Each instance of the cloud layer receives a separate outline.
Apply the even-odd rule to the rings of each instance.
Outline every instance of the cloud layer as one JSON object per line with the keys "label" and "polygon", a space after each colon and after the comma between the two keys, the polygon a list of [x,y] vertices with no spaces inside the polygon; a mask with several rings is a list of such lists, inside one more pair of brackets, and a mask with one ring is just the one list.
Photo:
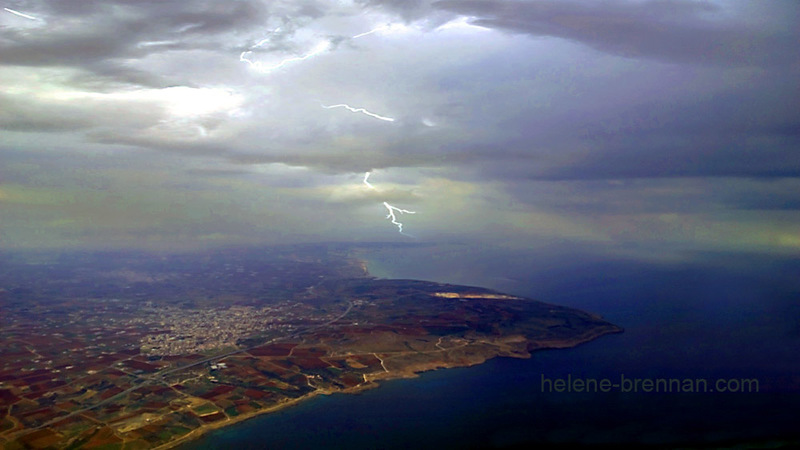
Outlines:
{"label": "cloud layer", "polygon": [[[1,11],[0,25],[0,203],[4,211],[0,247],[140,245],[144,242],[192,244],[306,240],[406,239],[384,220],[383,200],[418,211],[405,228],[421,239],[504,239],[519,243],[564,239],[633,245],[664,242],[682,246],[797,250],[800,237],[790,224],[798,218],[800,99],[797,83],[800,9],[795,2],[629,1],[328,1],[19,1],[3,5],[36,19]],[[360,179],[371,170],[378,193],[366,190]],[[338,104],[366,109],[371,115],[326,106]]]}

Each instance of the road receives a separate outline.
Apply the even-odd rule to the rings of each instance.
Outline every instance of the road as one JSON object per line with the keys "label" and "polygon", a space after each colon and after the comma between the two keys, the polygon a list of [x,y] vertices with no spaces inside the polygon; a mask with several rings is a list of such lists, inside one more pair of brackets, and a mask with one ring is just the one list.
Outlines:
{"label": "road", "polygon": [[354,307],[354,303],[350,302],[347,309],[340,315],[324,323],[306,328],[295,332],[289,335],[275,338],[257,345],[242,349],[233,350],[225,353],[205,358],[186,365],[161,371],[155,374],[147,376],[140,376],[135,379],[140,381],[129,388],[113,396],[99,402],[91,406],[74,411],[64,416],[59,417],[42,424],[34,428],[28,428],[22,431],[27,432],[40,429],[71,417],[99,407],[117,400],[128,394],[134,390],[147,385],[157,383],[163,383],[166,376],[170,374],[215,361],[223,359],[236,354],[243,353],[258,347],[276,342],[295,338],[302,334],[317,330],[321,328],[326,327],[346,317]]}

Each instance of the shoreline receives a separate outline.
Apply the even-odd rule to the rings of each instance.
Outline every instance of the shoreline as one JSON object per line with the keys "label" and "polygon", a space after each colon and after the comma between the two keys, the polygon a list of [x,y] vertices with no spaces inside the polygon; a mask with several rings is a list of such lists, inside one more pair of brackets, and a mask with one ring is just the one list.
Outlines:
{"label": "shoreline", "polygon": [[[168,450],[198,439],[209,432],[230,426],[264,415],[277,412],[299,404],[304,401],[312,399],[320,395],[330,395],[339,393],[346,394],[356,394],[360,392],[377,388],[381,385],[371,380],[368,383],[341,390],[331,391],[327,391],[323,389],[319,389],[297,398],[260,410],[254,411],[221,421],[205,425],[195,429],[175,440],[153,448],[156,450]],[[387,378],[382,380],[413,378],[414,375],[405,377]]]}
{"label": "shoreline", "polygon": [[276,412],[291,407],[320,395],[330,395],[338,393],[353,394],[376,388],[380,386],[377,382],[371,380],[367,383],[341,390],[330,391],[323,389],[319,389],[297,398],[283,402],[267,408],[246,413],[232,418],[228,417],[226,420],[204,425],[191,431],[177,439],[155,447],[154,450],[165,450],[174,448],[200,438],[206,433],[252,419],[259,416]]}
{"label": "shoreline", "polygon": [[[526,354],[512,353],[498,354],[470,364],[437,365],[436,367],[420,368],[403,371],[385,372],[378,372],[369,375],[369,379],[363,384],[340,390],[331,390],[319,389],[297,398],[260,410],[249,412],[235,417],[205,425],[195,429],[173,441],[154,447],[154,450],[169,450],[199,439],[210,432],[232,426],[260,416],[280,411],[299,404],[304,401],[312,399],[320,395],[344,394],[350,395],[381,387],[379,381],[386,381],[417,378],[423,373],[454,368],[467,368],[483,364],[491,359],[498,358],[530,359],[533,353],[540,350],[573,348],[608,334],[617,334],[625,331],[616,325],[614,329],[598,330],[593,333],[587,333],[567,342],[554,342],[549,345],[542,345],[528,350]],[[540,344],[535,341],[528,344]]]}

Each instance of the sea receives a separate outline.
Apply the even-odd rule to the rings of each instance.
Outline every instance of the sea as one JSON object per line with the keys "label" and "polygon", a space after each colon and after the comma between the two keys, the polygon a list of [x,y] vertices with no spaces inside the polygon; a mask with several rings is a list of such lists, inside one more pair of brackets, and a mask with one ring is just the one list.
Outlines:
{"label": "sea", "polygon": [[[602,250],[558,246],[525,250],[457,244],[371,247],[357,251],[374,277],[417,279],[485,287],[595,313],[626,329],[624,333],[605,336],[574,348],[534,352],[530,359],[496,358],[477,366],[425,372],[417,378],[383,381],[380,387],[357,394],[337,394],[316,397],[292,407],[213,432],[183,447],[187,449],[329,449],[439,449],[596,447],[606,445],[659,448],[775,448],[800,446],[800,259],[796,256],[753,253],[689,252],[660,256],[622,255]],[[595,389],[579,389],[581,382]],[[653,388],[662,379],[659,392]]]}

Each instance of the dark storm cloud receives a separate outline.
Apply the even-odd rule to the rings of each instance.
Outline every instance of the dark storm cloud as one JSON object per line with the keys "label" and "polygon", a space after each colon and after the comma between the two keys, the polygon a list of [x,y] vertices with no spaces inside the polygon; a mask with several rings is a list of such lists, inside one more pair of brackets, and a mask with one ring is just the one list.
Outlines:
{"label": "dark storm cloud", "polygon": [[0,93],[0,129],[19,131],[63,131],[89,127],[92,123],[91,117],[82,114],[76,115],[71,108],[51,108],[41,104],[35,104],[25,99],[11,96]]}
{"label": "dark storm cloud", "polygon": [[594,145],[596,150],[571,167],[558,169],[552,176],[585,178],[598,177],[725,176],[783,177],[800,175],[800,154],[796,150],[800,144],[800,137],[796,130],[800,128],[800,96],[789,86],[782,86],[777,82],[752,90],[739,90],[726,92],[698,102],[688,98],[672,103],[663,101],[646,103],[622,112],[618,116],[588,124],[580,133],[583,141]]}
{"label": "dark storm cloud", "polygon": [[429,0],[357,0],[357,2],[367,8],[380,8],[390,12],[399,16],[406,21],[410,22],[431,15],[433,9]]}
{"label": "dark storm cloud", "polygon": [[[99,61],[83,67],[89,71],[80,71],[70,77],[69,81],[71,85],[97,92],[112,91],[121,87],[131,85],[152,88],[164,88],[178,84],[172,77],[126,66],[122,63],[113,61]],[[183,85],[192,86],[191,82],[184,82]]]}
{"label": "dark storm cloud", "polygon": [[3,65],[50,66],[79,66],[111,58],[121,58],[127,56],[140,56],[145,53],[141,51],[132,51],[137,47],[134,39],[138,34],[129,30],[119,29],[113,24],[104,24],[90,28],[70,28],[41,33],[31,33],[27,31],[11,29],[0,30],[3,46],[0,50]]}
{"label": "dark storm cloud", "polygon": [[534,205],[556,211],[597,215],[633,213],[653,213],[706,214],[726,210],[800,211],[800,181],[796,178],[763,179],[727,177],[723,178],[699,177],[685,177],[678,179],[652,178],[613,180],[573,180],[541,181],[513,180],[506,185],[507,193],[524,208]]}
{"label": "dark storm cloud", "polygon": [[[485,176],[504,179],[517,178],[561,180],[666,177],[779,177],[800,176],[800,91],[792,70],[775,70],[767,73],[756,70],[756,76],[750,76],[717,68],[712,68],[698,72],[687,72],[683,76],[694,81],[705,79],[700,85],[688,85],[686,90],[672,89],[671,83],[684,87],[685,81],[671,79],[654,71],[654,88],[625,88],[628,78],[610,81],[593,93],[576,98],[564,97],[565,101],[575,101],[575,106],[541,109],[531,105],[514,115],[497,119],[497,133],[486,139],[461,144],[461,153],[488,155],[479,168]],[[603,90],[614,93],[599,100],[591,95]],[[716,78],[729,81],[726,87],[716,87]]]}
{"label": "dark storm cloud", "polygon": [[[267,16],[267,8],[259,2],[168,1],[87,1],[60,1],[45,3],[44,10],[35,12],[47,18],[47,25],[33,30],[7,27],[0,29],[0,61],[1,65],[71,67],[91,73],[98,81],[107,80],[151,87],[163,87],[169,85],[168,78],[160,74],[152,74],[128,66],[125,61],[140,59],[167,50],[218,49],[220,43],[214,40],[217,35],[242,31],[262,23]],[[159,45],[148,45],[155,42]]]}
{"label": "dark storm cloud", "polygon": [[104,19],[114,20],[122,14],[132,19],[127,23],[133,28],[138,28],[143,31],[162,29],[168,32],[174,28],[189,27],[187,31],[198,34],[209,32],[213,33],[232,30],[240,27],[258,24],[264,17],[267,8],[263,2],[244,0],[225,2],[205,0],[107,0],[63,0],[55,2],[48,2],[43,5],[43,12],[51,17],[50,22],[57,24],[59,19],[74,18],[93,18],[99,23]]}
{"label": "dark storm cloud", "polygon": [[[270,140],[268,148],[255,152],[245,142],[262,140],[258,133],[226,141],[165,138],[162,134],[142,134],[140,128],[99,130],[88,136],[93,142],[132,145],[185,155],[212,156],[238,164],[282,163],[330,172],[346,172],[388,167],[471,167],[479,163],[485,176],[542,179],[585,179],[702,176],[790,176],[798,174],[797,153],[800,100],[792,70],[705,96],[658,97],[629,104],[636,93],[619,89],[625,79],[611,81],[621,92],[621,102],[599,108],[588,100],[560,98],[577,103],[565,113],[533,109],[525,105],[525,92],[488,102],[480,95],[510,84],[517,77],[535,79],[539,69],[518,69],[521,60],[509,52],[504,75],[496,65],[474,68],[472,72],[446,67],[437,75],[442,92],[451,84],[460,103],[441,106],[449,114],[475,115],[473,121],[494,124],[479,134],[469,122],[458,123],[454,129],[421,133],[405,128],[376,134],[369,148],[331,146],[336,133],[315,128],[302,135]],[[297,49],[291,38],[305,18],[322,17],[325,9],[314,1],[279,7],[253,2],[118,1],[70,1],[45,4],[52,28],[35,33],[10,29],[1,31],[6,43],[0,56],[3,64],[74,66],[88,71],[73,75],[75,82],[99,91],[112,82],[157,87],[171,86],[172,80],[163,72],[152,73],[128,67],[122,60],[141,59],[165,49],[195,49],[229,45],[220,34],[264,25],[267,15],[285,25],[254,53]],[[440,13],[472,15],[483,26],[529,34],[562,37],[611,53],[673,61],[742,64],[787,61],[788,46],[782,40],[793,28],[782,28],[773,13],[762,27],[736,21],[713,21],[708,18],[721,10],[709,2],[580,2],[442,1],[434,4],[375,0],[362,3],[367,9],[381,7],[410,20],[428,18]],[[0,125],[8,129],[64,130],[103,122],[75,105],[76,114],[4,98]],[[506,113],[505,101],[522,104]],[[58,25],[59,18],[77,21],[70,25]],[[791,12],[791,5],[779,4],[776,8]],[[163,45],[139,45],[162,40]],[[544,80],[541,90],[553,89]],[[211,130],[215,123],[200,124]],[[364,87],[378,91],[382,86]]]}
{"label": "dark storm cloud", "polygon": [[[48,25],[35,31],[4,28],[0,36],[3,40],[2,63],[33,66],[50,65],[78,65],[111,59],[141,58],[153,52],[161,51],[161,47],[140,45],[152,41],[164,41],[181,38],[181,49],[204,48],[210,44],[202,39],[193,41],[192,37],[235,31],[255,25],[264,20],[267,11],[257,3],[236,2],[227,3],[222,7],[206,2],[128,2],[129,9],[119,10],[115,7],[127,2],[102,2],[91,8],[89,6],[63,11],[55,10],[53,14],[63,13],[73,15],[69,17],[50,16]],[[54,6],[65,6],[58,2],[54,2]],[[167,48],[179,48],[174,45]]]}
{"label": "dark storm cloud", "polygon": [[670,148],[649,148],[643,152],[640,146],[615,149],[605,154],[589,156],[568,168],[555,169],[539,178],[544,179],[581,179],[679,177],[693,176],[710,177],[800,177],[800,158],[793,152],[782,150],[764,149],[753,146],[730,147],[720,143],[714,146],[705,146],[702,154],[694,151],[692,142],[684,142],[683,145]]}
{"label": "dark storm cloud", "polygon": [[[478,233],[482,230],[510,230],[509,243],[526,242],[534,235],[587,239],[651,240],[666,235],[678,242],[693,241],[691,230],[708,228],[711,241],[798,243],[791,221],[800,193],[800,90],[798,84],[796,4],[682,1],[493,1],[357,0],[353,2],[303,1],[67,0],[8,5],[40,18],[37,22],[7,15],[0,31],[0,77],[0,129],[14,131],[0,140],[0,180],[0,200],[14,201],[17,234],[38,240],[28,223],[36,220],[52,235],[91,241],[97,229],[131,242],[157,236],[220,234],[252,239],[254,226],[315,233],[326,228],[349,237],[362,216],[365,230],[384,223],[383,200],[417,211],[415,226],[432,233]],[[321,106],[342,103],[394,118],[392,122]],[[222,219],[205,214],[207,203],[237,205]],[[374,191],[361,182],[366,171],[374,171]],[[305,59],[312,48],[325,41],[328,49]],[[51,208],[47,221],[36,218],[42,208]],[[490,30],[467,26],[462,17]]]}
{"label": "dark storm cloud", "polygon": [[486,27],[537,36],[558,37],[582,43],[600,51],[633,58],[651,58],[665,61],[735,65],[790,65],[798,62],[797,44],[800,34],[796,25],[800,19],[797,2],[771,2],[768,7],[780,10],[765,27],[757,18],[749,22],[747,17],[733,20],[715,20],[713,14],[721,9],[710,2],[692,1],[597,2],[593,1],[534,1],[528,2],[504,0],[444,0],[433,3],[436,8],[459,14],[475,17],[474,24]]}
{"label": "dark storm cloud", "polygon": [[795,181],[788,191],[785,186],[778,186],[769,190],[742,192],[735,196],[731,195],[728,203],[731,208],[743,210],[768,211],[800,212],[800,186]]}
{"label": "dark storm cloud", "polygon": [[[548,180],[581,180],[704,177],[746,177],[769,178],[800,177],[800,154],[797,150],[800,140],[797,136],[769,135],[762,136],[742,133],[722,136],[716,135],[673,135],[659,131],[611,138],[601,141],[575,140],[573,144],[583,150],[570,151],[566,142],[550,147],[543,142],[532,143],[524,138],[511,141],[501,141],[491,145],[487,144],[462,150],[472,156],[465,162],[471,162],[479,155],[483,155],[480,166],[472,167],[465,174],[478,170],[477,178]],[[451,159],[456,165],[460,158]]]}
{"label": "dark storm cloud", "polygon": [[99,127],[115,126],[118,122],[123,121],[129,126],[141,128],[153,124],[163,115],[163,111],[156,105],[144,109],[130,108],[129,104],[123,101],[114,101],[100,102],[89,100],[85,100],[77,107],[74,102],[33,99],[28,95],[11,95],[0,92],[0,129],[20,132],[39,131],[47,132],[70,131],[81,131]]}

